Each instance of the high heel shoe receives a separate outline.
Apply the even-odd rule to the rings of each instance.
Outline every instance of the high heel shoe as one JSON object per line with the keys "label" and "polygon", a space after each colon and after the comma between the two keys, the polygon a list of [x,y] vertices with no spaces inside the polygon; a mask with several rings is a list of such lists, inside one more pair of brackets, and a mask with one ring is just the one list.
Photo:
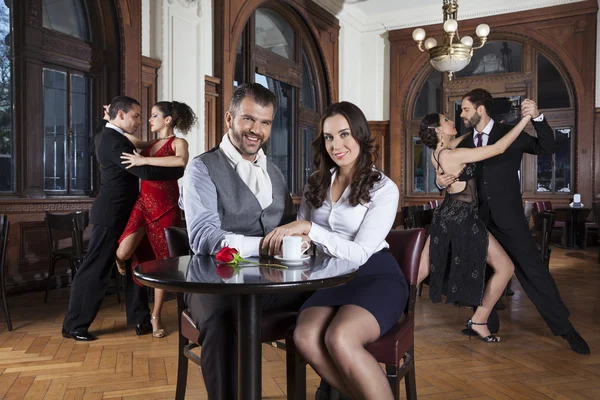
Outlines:
{"label": "high heel shoe", "polygon": [[[161,328],[154,330],[154,324],[153,327],[152,336],[156,338],[164,338],[166,335],[165,330],[162,328]],[[151,319],[151,321],[156,321],[157,325],[159,324],[159,320],[158,317],[152,316]]]}
{"label": "high heel shoe", "polygon": [[489,335],[484,337],[474,330],[471,328],[475,325],[483,326],[487,326],[487,322],[483,323],[477,323],[472,321],[472,319],[469,319],[466,324],[467,329],[469,333],[468,335],[470,340],[471,336],[471,333],[474,332],[478,334],[482,340],[483,341],[489,343],[495,343],[500,342],[500,338],[492,334]]}

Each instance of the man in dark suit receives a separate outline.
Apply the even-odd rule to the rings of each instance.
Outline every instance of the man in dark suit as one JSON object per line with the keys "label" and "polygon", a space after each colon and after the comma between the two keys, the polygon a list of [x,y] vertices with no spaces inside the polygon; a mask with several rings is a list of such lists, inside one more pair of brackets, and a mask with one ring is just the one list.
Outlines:
{"label": "man in dark suit", "polygon": [[[126,169],[120,157],[124,153],[133,153],[135,148],[123,133],[134,133],[141,124],[141,113],[140,104],[134,99],[124,96],[118,96],[111,101],[108,112],[109,119],[104,128],[101,137],[95,137],[96,153],[100,166],[100,188],[99,193],[92,206],[90,220],[93,225],[87,253],[73,280],[69,308],[64,320],[62,333],[64,337],[85,341],[93,340],[97,338],[88,332],[88,328],[95,318],[103,300],[114,263],[118,241],[126,225],[139,192],[139,179],[150,180],[176,180],[183,176],[184,168],[145,166]],[[151,332],[150,315],[147,296],[145,288],[134,283],[129,269],[127,276],[126,308],[128,324],[136,324],[136,334],[141,335]]]}
{"label": "man in dark suit", "polygon": [[[530,232],[523,208],[518,172],[520,167],[523,153],[536,154],[553,154],[557,148],[553,131],[533,101],[525,100],[522,105],[522,116],[531,115],[537,138],[523,132],[503,154],[480,162],[478,177],[479,214],[489,230],[503,247],[514,263],[516,276],[525,292],[537,308],[554,335],[559,335],[568,341],[572,349],[579,354],[590,354],[589,346],[573,327],[569,320],[569,311],[561,299],[557,286],[543,262]],[[468,137],[460,143],[458,147],[477,147],[495,143],[513,127],[495,121],[489,116],[493,101],[491,94],[483,89],[475,89],[463,96],[461,117],[467,128],[473,128],[473,132],[467,134],[474,139]],[[488,322],[490,332],[497,332],[499,328],[497,312],[493,310]],[[455,178],[440,175],[437,183],[444,187],[452,183]],[[463,333],[470,333],[465,329]]]}

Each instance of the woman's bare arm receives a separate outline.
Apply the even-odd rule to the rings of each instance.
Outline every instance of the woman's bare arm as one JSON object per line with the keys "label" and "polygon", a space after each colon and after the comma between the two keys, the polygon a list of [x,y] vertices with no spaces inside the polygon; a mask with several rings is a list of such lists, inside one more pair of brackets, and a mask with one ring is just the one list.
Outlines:
{"label": "woman's bare arm", "polygon": [[131,153],[123,153],[121,157],[122,161],[122,164],[128,164],[127,169],[136,166],[150,165],[154,166],[171,167],[185,167],[189,158],[188,143],[183,139],[175,139],[173,145],[176,153],[174,156],[158,157],[145,157],[137,153],[129,154]]}
{"label": "woman's bare arm", "polygon": [[463,164],[481,161],[495,156],[504,153],[509,146],[513,143],[520,134],[532,117],[528,115],[521,119],[517,125],[510,130],[510,131],[494,144],[475,148],[457,148],[450,152],[446,156],[446,163],[459,164]]}

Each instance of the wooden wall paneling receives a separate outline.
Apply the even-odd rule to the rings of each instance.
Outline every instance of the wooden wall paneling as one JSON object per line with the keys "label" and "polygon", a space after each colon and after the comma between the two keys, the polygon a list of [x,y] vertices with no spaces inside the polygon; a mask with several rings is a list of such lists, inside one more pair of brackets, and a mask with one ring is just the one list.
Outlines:
{"label": "wooden wall paneling", "polygon": [[600,108],[596,108],[594,117],[594,157],[595,163],[593,173],[594,171],[594,201],[600,201],[600,163],[597,158],[600,158]]}
{"label": "wooden wall paneling", "polygon": [[156,135],[151,134],[148,121],[151,114],[152,107],[157,101],[157,91],[158,87],[157,83],[158,75],[158,71],[161,66],[161,61],[153,58],[142,56],[142,91],[141,95],[142,125],[141,138],[144,140],[149,140],[154,139]]}
{"label": "wooden wall paneling", "polygon": [[205,120],[204,129],[205,151],[209,150],[220,143],[220,138],[223,132],[217,129],[218,125],[217,105],[218,103],[220,79],[209,76],[205,76]]}
{"label": "wooden wall paneling", "polygon": [[123,59],[123,70],[121,91],[123,95],[129,96],[139,100],[142,86],[142,57],[141,53],[142,43],[142,37],[141,26],[142,22],[141,9],[141,0],[118,0],[119,9],[121,18],[120,24],[121,28],[121,49],[124,54]]}
{"label": "wooden wall paneling", "polygon": [[[594,92],[595,73],[596,15],[599,6],[595,0],[587,0],[581,2],[461,21],[462,31],[472,31],[479,23],[488,23],[493,30],[490,39],[512,35],[519,36],[543,50],[561,63],[574,89],[574,97],[577,108],[576,130],[578,135],[576,142],[576,191],[582,194],[583,200],[592,198],[593,193],[598,193],[598,183],[591,174],[598,168],[593,156]],[[390,144],[392,151],[390,176],[401,188],[401,194],[405,197],[408,193],[402,185],[405,178],[404,167],[407,150],[405,142],[406,127],[405,122],[409,115],[409,99],[414,98],[415,80],[428,62],[426,53],[421,53],[412,40],[412,28],[390,31],[391,96],[390,113]],[[456,80],[454,90],[464,93],[478,83],[478,79],[485,79],[488,85],[497,85],[497,91],[511,92],[524,90],[530,94],[535,87],[531,81],[523,85],[516,82],[511,86],[504,78],[489,77]],[[441,24],[424,27],[432,37],[440,37],[442,33]]]}
{"label": "wooden wall paneling", "polygon": [[387,175],[389,174],[389,147],[388,143],[389,135],[389,121],[368,121],[369,127],[371,133],[371,137],[375,139],[374,143],[378,148],[378,158],[376,164],[377,168],[382,171]]}

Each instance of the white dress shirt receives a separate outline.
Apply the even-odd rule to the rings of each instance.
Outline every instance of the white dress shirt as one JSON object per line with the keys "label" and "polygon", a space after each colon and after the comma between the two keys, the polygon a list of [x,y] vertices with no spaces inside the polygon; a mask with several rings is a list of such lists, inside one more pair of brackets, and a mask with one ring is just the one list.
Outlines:
{"label": "white dress shirt", "polygon": [[[362,265],[376,252],[389,247],[385,239],[391,229],[396,216],[399,198],[399,191],[394,182],[382,174],[382,179],[374,184],[370,192],[371,202],[353,207],[349,204],[350,186],[346,188],[337,202],[333,203],[331,197],[331,185],[326,197],[322,206],[318,208],[311,208],[304,196],[298,213],[298,219],[312,221],[312,226],[308,235],[315,244],[319,250],[333,257],[351,261]],[[332,185],[337,173],[337,168],[331,178]]]}
{"label": "white dress shirt", "polygon": [[124,131],[120,128],[114,125],[109,122],[108,121],[105,125],[105,127],[110,128],[118,132],[123,135],[124,135]]}

